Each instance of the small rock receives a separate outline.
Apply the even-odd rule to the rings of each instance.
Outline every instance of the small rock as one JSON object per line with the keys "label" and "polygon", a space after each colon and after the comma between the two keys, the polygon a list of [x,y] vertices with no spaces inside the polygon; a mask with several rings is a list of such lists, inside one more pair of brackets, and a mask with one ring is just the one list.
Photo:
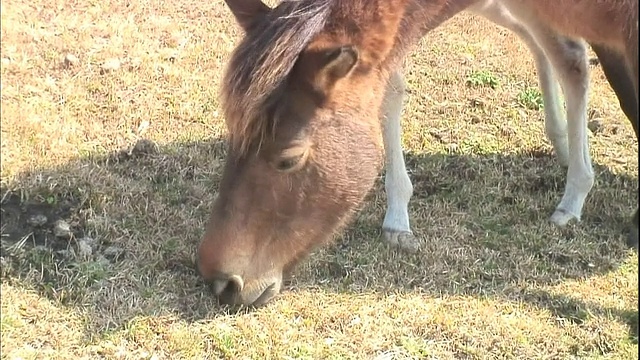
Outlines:
{"label": "small rock", "polygon": [[81,239],[79,240],[78,241],[78,255],[79,255],[81,259],[88,259],[90,258],[92,253],[93,253],[93,248],[92,250],[91,245],[82,239]]}
{"label": "small rock", "polygon": [[484,100],[477,98],[473,98],[469,100],[472,107],[483,108],[485,104]]}
{"label": "small rock", "polygon": [[168,50],[164,50],[162,54],[163,59],[172,63],[176,61],[179,55],[178,51],[174,49],[166,49]]}
{"label": "small rock", "polygon": [[69,54],[66,55],[63,61],[64,66],[68,68],[76,65],[79,64],[79,59],[74,55],[69,53]]}
{"label": "small rock", "polygon": [[90,246],[92,250],[94,250],[98,247],[99,243],[97,240],[86,236],[78,240],[78,242],[82,242]]}
{"label": "small rock", "polygon": [[516,134],[516,131],[512,128],[506,125],[504,126],[502,126],[500,130],[501,130],[501,134],[506,137],[512,136]]}
{"label": "small rock", "polygon": [[464,53],[461,57],[462,57],[462,63],[464,64],[471,63],[474,61],[475,57],[473,54],[468,53]]}
{"label": "small rock", "polygon": [[47,223],[48,220],[46,216],[42,214],[35,214],[31,216],[30,216],[27,221],[31,226],[38,227],[42,226]]}
{"label": "small rock", "polygon": [[139,139],[134,146],[131,151],[132,154],[152,154],[157,152],[158,150],[157,146],[153,141],[146,139]]}
{"label": "small rock", "polygon": [[33,247],[33,251],[36,252],[44,252],[48,251],[48,248],[46,246],[42,245],[37,245]]}
{"label": "small rock", "polygon": [[110,261],[104,256],[100,254],[99,253],[96,257],[96,262],[103,266],[103,267],[107,267],[110,265]]}
{"label": "small rock", "polygon": [[589,108],[587,115],[589,120],[602,119],[602,115],[600,111],[599,110],[595,108],[591,108],[590,110]]}
{"label": "small rock", "polygon": [[59,238],[70,238],[72,234],[70,227],[70,226],[66,221],[62,220],[59,220],[55,222],[53,230],[55,236]]}
{"label": "small rock", "polygon": [[142,60],[139,58],[134,58],[129,61],[129,71],[133,71],[139,69],[142,64]]}
{"label": "small rock", "polygon": [[111,58],[113,59],[109,59],[103,63],[101,68],[103,72],[106,72],[118,70],[120,68],[121,64],[120,60],[116,58]]}
{"label": "small rock", "polygon": [[76,256],[75,252],[71,247],[70,249],[66,249],[57,251],[57,254],[61,255],[64,259],[69,260],[74,259]]}
{"label": "small rock", "polygon": [[150,124],[150,122],[146,120],[143,121],[142,120],[136,130],[137,134],[138,135],[140,136],[141,135],[147,130]]}
{"label": "small rock", "polygon": [[601,121],[597,119],[596,119],[588,122],[588,127],[590,131],[594,134],[596,134],[600,132],[603,128],[603,125]]}
{"label": "small rock", "polygon": [[125,250],[121,248],[116,246],[110,246],[103,250],[104,256],[105,256],[109,258],[116,258],[123,254]]}
{"label": "small rock", "polygon": [[188,42],[189,38],[188,34],[178,33],[173,33],[172,35],[164,40],[165,44],[170,48],[184,48],[184,47]]}

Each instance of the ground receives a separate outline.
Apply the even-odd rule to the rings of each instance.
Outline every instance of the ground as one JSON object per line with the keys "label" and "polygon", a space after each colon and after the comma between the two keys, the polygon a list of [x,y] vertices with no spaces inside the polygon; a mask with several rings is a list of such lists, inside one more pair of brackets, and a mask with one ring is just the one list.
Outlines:
{"label": "ground", "polygon": [[[586,203],[582,222],[558,230],[547,221],[560,198],[565,176],[545,138],[540,97],[531,56],[516,36],[482,19],[464,13],[425,37],[406,61],[407,96],[403,119],[403,142],[415,192],[410,207],[414,230],[424,244],[421,252],[409,256],[389,248],[379,239],[386,198],[379,180],[360,214],[332,244],[313,253],[296,271],[291,284],[268,306],[254,310],[221,308],[194,274],[194,254],[216,193],[225,151],[225,130],[217,99],[222,70],[240,34],[222,1],[129,1],[7,0],[1,3],[2,39],[2,164],[2,297],[2,359],[273,359],[495,359],[625,359],[637,356],[638,257],[625,246],[626,225],[637,204],[637,141],[598,65],[591,66],[590,141],[597,181]],[[61,219],[72,229],[67,238],[55,238],[52,228]]]}

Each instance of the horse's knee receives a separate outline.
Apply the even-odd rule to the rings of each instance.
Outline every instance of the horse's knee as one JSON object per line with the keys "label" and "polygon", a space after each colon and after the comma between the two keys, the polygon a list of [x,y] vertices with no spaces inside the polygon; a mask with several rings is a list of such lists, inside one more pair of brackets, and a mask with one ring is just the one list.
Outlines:
{"label": "horse's knee", "polygon": [[560,65],[567,71],[562,75],[587,82],[588,82],[588,63],[586,46],[582,41],[564,37],[559,38],[560,50],[562,53]]}

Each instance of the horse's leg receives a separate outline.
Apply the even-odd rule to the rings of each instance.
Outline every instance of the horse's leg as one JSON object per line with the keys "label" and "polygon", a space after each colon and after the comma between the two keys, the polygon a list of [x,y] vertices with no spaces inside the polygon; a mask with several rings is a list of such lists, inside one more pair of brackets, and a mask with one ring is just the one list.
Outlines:
{"label": "horse's leg", "polygon": [[[498,25],[510,30],[518,36],[525,44],[533,55],[538,77],[539,84],[543,99],[545,116],[545,129],[547,137],[551,143],[561,165],[568,166],[568,161],[567,124],[563,113],[557,86],[552,67],[543,50],[538,44],[527,29],[505,8],[498,2],[494,0],[488,0],[479,3],[467,9],[469,11],[480,15]],[[578,54],[570,52],[564,56],[572,56]]]}
{"label": "horse's leg", "polygon": [[545,50],[547,57],[556,71],[566,98],[568,131],[569,160],[566,184],[562,199],[551,217],[551,221],[559,226],[563,226],[573,219],[580,220],[585,200],[594,183],[594,175],[589,150],[587,127],[587,110],[589,79],[585,44],[579,40],[573,40],[554,33],[548,28],[530,19],[527,26],[538,44]]}
{"label": "horse's leg", "polygon": [[[568,159],[568,170],[566,187],[562,200],[551,217],[551,222],[564,227],[571,219],[580,219],[584,202],[593,185],[594,178],[588,145],[586,112],[587,114],[588,88],[589,82],[586,51],[584,44],[558,35],[542,24],[530,19],[524,24],[497,1],[485,1],[485,6],[471,8],[491,20],[513,31],[526,43],[534,56],[542,92],[544,97],[546,113],[546,132],[554,147],[561,162]],[[567,99],[567,124],[560,120],[558,98],[551,66],[555,70]]]}
{"label": "horse's leg", "polygon": [[606,78],[614,91],[619,101],[621,108],[633,126],[637,138],[638,136],[638,103],[634,84],[632,79],[632,75],[626,66],[626,61],[624,57],[616,52],[598,44],[592,44],[591,47],[597,55]]}
{"label": "horse's leg", "polygon": [[383,138],[385,150],[386,164],[385,189],[387,196],[387,208],[383,224],[383,237],[390,244],[410,252],[416,252],[419,248],[419,241],[411,232],[408,210],[408,205],[413,193],[413,186],[406,170],[401,141],[401,116],[405,85],[403,77],[399,72],[395,71],[391,75],[385,91],[385,98],[381,112],[383,124]]}
{"label": "horse's leg", "polygon": [[[631,123],[638,139],[638,103],[636,86],[633,81],[635,77],[628,69],[626,65],[626,59],[618,53],[600,45],[592,44],[592,48],[598,57],[600,64],[607,79],[616,94],[620,104],[621,108]],[[638,208],[633,216],[628,239],[628,245],[638,250]]]}

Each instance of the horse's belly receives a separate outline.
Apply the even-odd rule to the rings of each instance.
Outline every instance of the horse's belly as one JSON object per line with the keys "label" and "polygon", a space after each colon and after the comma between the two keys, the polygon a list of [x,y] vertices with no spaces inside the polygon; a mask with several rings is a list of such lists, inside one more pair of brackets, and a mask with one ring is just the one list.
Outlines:
{"label": "horse's belly", "polygon": [[616,47],[624,45],[630,33],[630,27],[637,27],[638,0],[500,0],[519,16],[528,17],[532,16],[541,19],[545,19],[548,25],[559,33],[569,37],[582,38],[591,43],[598,43]]}

